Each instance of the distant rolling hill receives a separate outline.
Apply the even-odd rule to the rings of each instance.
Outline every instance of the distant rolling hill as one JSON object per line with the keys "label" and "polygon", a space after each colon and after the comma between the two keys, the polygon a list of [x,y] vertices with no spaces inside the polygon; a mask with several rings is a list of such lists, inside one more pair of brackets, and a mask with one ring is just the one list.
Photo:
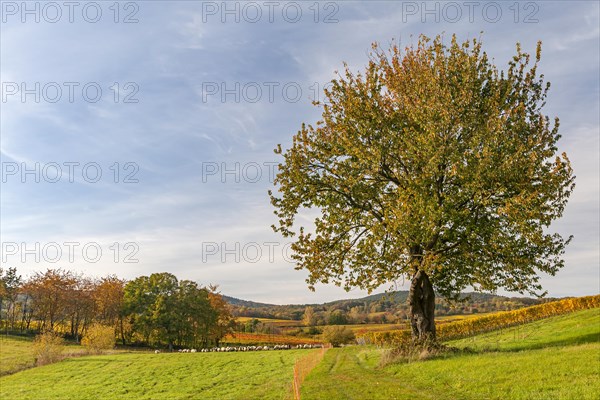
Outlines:
{"label": "distant rolling hill", "polygon": [[252,308],[263,308],[278,307],[278,305],[249,301],[236,298],[224,295],[223,294],[223,299],[233,306],[242,306]]}
{"label": "distant rolling hill", "polygon": [[[348,313],[353,309],[368,315],[385,313],[388,320],[396,318],[404,318],[408,310],[407,300],[409,291],[393,291],[370,295],[356,299],[343,299],[320,304],[300,304],[278,305],[244,300],[228,296],[222,296],[231,305],[235,315],[240,316],[263,318],[293,319],[298,320],[302,318],[305,308],[309,306],[319,313],[330,313],[337,310],[343,313]],[[522,297],[510,297],[481,293],[464,293],[463,298],[468,299],[456,304],[450,304],[441,298],[436,299],[436,314],[440,316],[444,315],[467,314],[490,312],[520,308],[541,303],[553,299],[538,299]]]}

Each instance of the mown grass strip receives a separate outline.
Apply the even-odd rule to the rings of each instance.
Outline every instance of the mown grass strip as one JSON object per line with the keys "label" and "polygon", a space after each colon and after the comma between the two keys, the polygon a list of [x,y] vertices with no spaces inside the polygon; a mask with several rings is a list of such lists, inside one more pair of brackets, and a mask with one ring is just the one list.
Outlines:
{"label": "mown grass strip", "polygon": [[297,360],[294,366],[294,372],[292,385],[294,400],[301,400],[301,386],[307,376],[323,359],[330,346],[325,346],[318,350],[316,350],[305,356]]}
{"label": "mown grass strip", "polygon": [[528,324],[448,343],[457,347],[470,347],[471,352],[448,353],[429,360],[406,363],[398,363],[380,367],[379,362],[385,349],[369,346],[355,346],[331,350],[325,357],[322,363],[308,375],[302,387],[302,400],[388,399],[491,400],[515,399],[520,400],[597,399],[600,392],[600,372],[598,362],[600,351],[600,309],[590,309],[550,318]]}

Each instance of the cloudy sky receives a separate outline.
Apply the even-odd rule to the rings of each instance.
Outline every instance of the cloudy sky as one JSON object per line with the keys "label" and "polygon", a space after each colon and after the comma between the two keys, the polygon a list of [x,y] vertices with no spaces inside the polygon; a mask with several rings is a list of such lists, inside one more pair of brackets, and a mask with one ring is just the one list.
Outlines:
{"label": "cloudy sky", "polygon": [[555,276],[541,280],[551,296],[596,294],[599,290],[599,64],[599,9],[597,1],[475,2],[237,2],[168,1],[55,3],[2,1],[1,32],[1,216],[2,266],[16,266],[23,275],[50,267],[63,267],[96,276],[116,274],[127,279],[164,270],[204,284],[219,283],[223,293],[240,298],[277,303],[312,303],[365,295],[357,290],[347,293],[336,287],[318,286],[315,294],[307,290],[304,271],[295,271],[288,259],[286,242],[270,230],[275,221],[266,191],[272,187],[272,168],[278,160],[272,149],[279,143],[286,147],[302,122],[315,122],[320,111],[311,104],[345,61],[356,71],[366,66],[371,42],[412,44],[421,33],[431,36],[456,33],[460,40],[482,36],[485,49],[503,69],[520,41],[526,51],[534,52],[537,40],[544,41],[540,71],[553,83],[545,113],[561,117],[561,149],[569,153],[578,184],[563,218],[552,227],[560,233],[575,235],[565,257],[567,266]]}

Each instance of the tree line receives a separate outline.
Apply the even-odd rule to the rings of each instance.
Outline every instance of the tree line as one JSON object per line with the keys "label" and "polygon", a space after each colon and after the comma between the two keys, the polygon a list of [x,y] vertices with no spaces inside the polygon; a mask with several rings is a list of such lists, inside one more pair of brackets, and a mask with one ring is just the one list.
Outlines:
{"label": "tree line", "polygon": [[[408,291],[396,291],[372,295],[363,298],[339,300],[322,304],[298,304],[284,305],[264,304],[228,298],[231,305],[232,313],[237,317],[262,318],[295,320],[306,326],[339,325],[350,324],[406,324],[409,318]],[[435,299],[435,311],[438,316],[444,316],[485,313],[511,310],[555,300],[551,298],[544,298],[510,297],[481,293],[463,293],[458,301],[452,302],[439,297]],[[255,332],[244,325],[236,329],[245,332]]]}
{"label": "tree line", "polygon": [[176,276],[166,272],[137,277],[128,281],[113,275],[95,278],[63,269],[51,269],[36,272],[25,280],[17,272],[16,268],[0,269],[0,324],[4,332],[29,334],[50,331],[58,333],[78,341],[92,324],[96,323],[112,327],[121,344],[178,347],[199,347],[216,346],[223,337],[231,331],[234,323],[230,309],[215,285],[203,286],[189,280],[178,280]]}

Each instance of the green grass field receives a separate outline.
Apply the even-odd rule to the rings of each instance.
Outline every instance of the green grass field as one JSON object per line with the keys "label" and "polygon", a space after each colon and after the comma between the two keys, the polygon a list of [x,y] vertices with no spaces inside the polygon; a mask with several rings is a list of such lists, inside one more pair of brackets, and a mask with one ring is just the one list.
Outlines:
{"label": "green grass field", "polygon": [[[10,336],[0,335],[0,376],[13,373],[25,369],[33,367],[35,362],[32,343],[33,339],[29,337]],[[65,356],[82,353],[86,351],[83,347],[72,343],[67,343],[64,349]]]}
{"label": "green grass field", "polygon": [[13,336],[0,335],[0,376],[27,368],[34,366],[34,357],[32,345],[32,339]]}
{"label": "green grass field", "polygon": [[[543,400],[560,399],[597,399],[600,392],[600,309],[591,309],[537,321],[529,324],[453,341],[447,344],[467,351],[443,355],[426,361],[390,364],[380,368],[380,360],[385,350],[369,346],[352,346],[329,350],[320,364],[308,376],[301,388],[303,400],[390,399],[503,399]],[[240,353],[189,353],[155,354],[148,352],[129,353],[121,351],[108,355],[70,358],[55,364],[33,368],[0,377],[0,399],[210,399],[290,399],[294,361],[314,350],[290,350]],[[4,374],[29,367],[33,362],[30,340],[11,337],[0,337],[0,365]],[[66,352],[76,352],[81,347],[67,346]]]}
{"label": "green grass field", "polygon": [[448,342],[449,345],[461,348],[468,347],[478,351],[485,350],[511,351],[528,350],[559,346],[570,346],[588,343],[598,343],[600,339],[600,308],[595,308],[545,319],[523,325],[478,335],[468,338]]}
{"label": "green grass field", "polygon": [[448,343],[453,346],[461,348],[468,347],[474,350],[475,354],[461,353],[420,362],[391,364],[383,368],[378,367],[383,350],[372,347],[360,347],[356,346],[330,350],[321,364],[309,374],[302,388],[303,399],[422,399],[521,399],[526,400],[574,399],[597,399],[600,392],[600,309],[592,309],[547,319],[521,326]]}
{"label": "green grass field", "polygon": [[283,399],[291,397],[291,385],[295,360],[313,350],[289,350],[240,353],[222,353],[118,354],[67,359],[55,364],[29,369],[0,379],[0,398],[7,399],[158,399]]}

